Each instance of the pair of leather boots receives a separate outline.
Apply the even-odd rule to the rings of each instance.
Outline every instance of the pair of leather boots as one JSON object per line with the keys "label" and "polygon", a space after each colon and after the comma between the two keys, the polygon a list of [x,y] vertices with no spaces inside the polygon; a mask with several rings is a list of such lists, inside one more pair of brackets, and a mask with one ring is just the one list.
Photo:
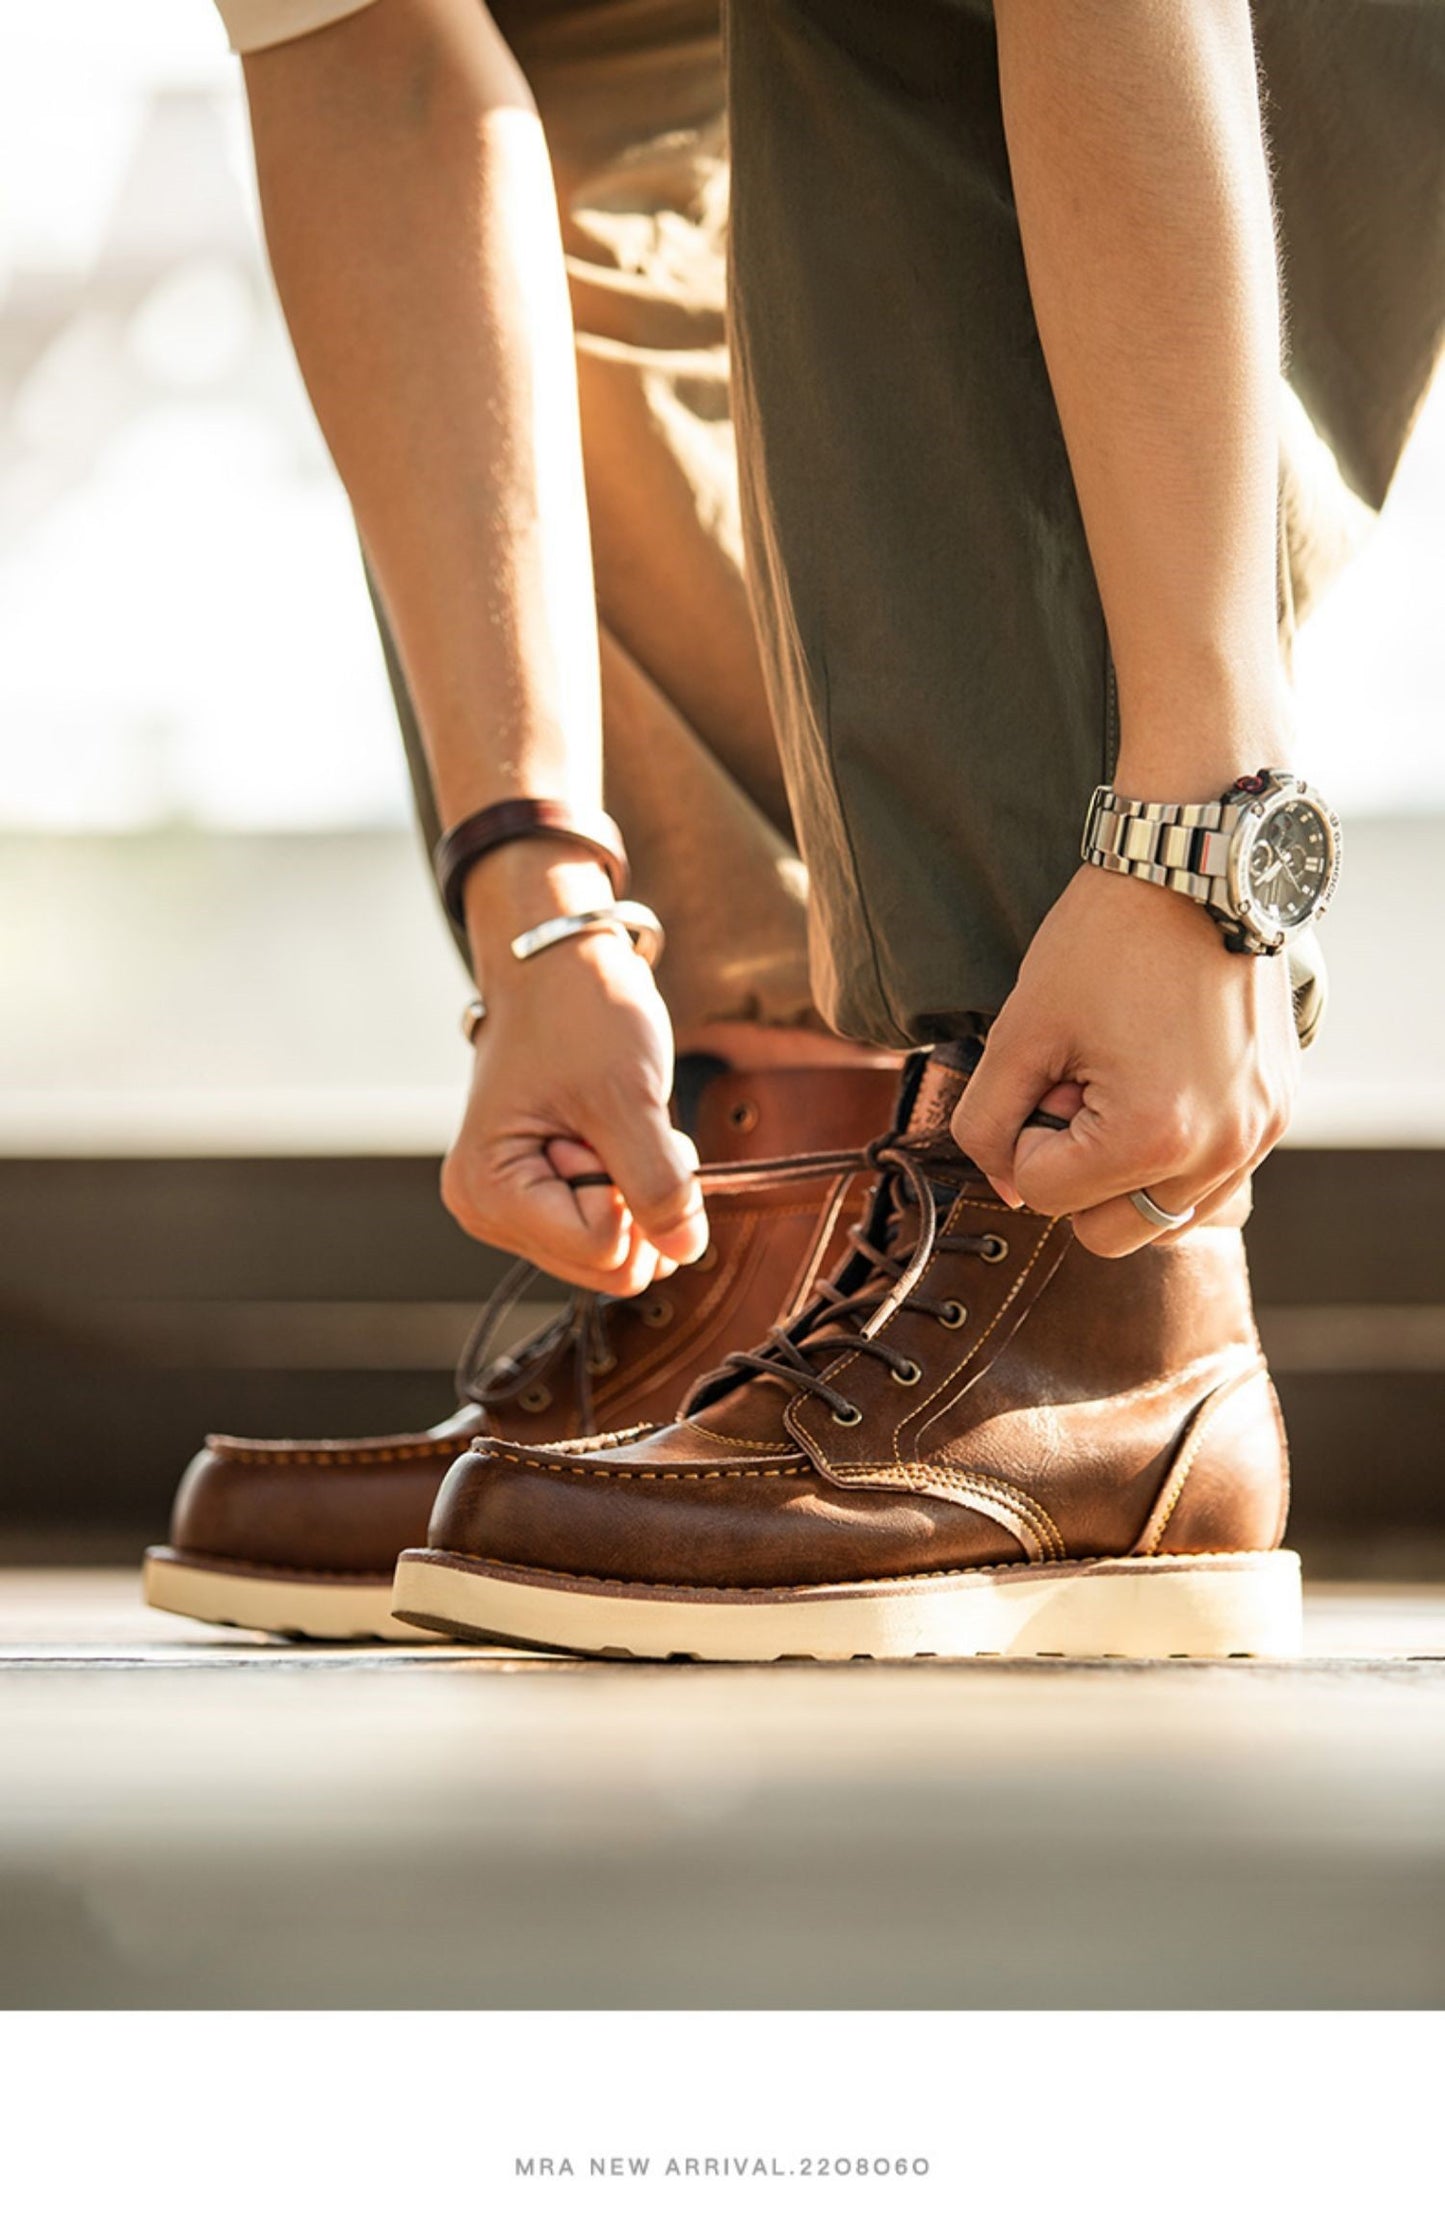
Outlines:
{"label": "pair of leather boots", "polygon": [[409,1438],[302,1444],[211,1438],[181,1483],[168,1544],[147,1556],[146,1591],[153,1604],[205,1620],[309,1637],[422,1639],[426,1632],[575,1653],[738,1660],[1000,1654],[1165,1656],[1292,1653],[1299,1643],[1299,1564],[1280,1548],[1287,1503],[1287,1456],[1277,1401],[1258,1342],[1240,1232],[1202,1225],[1120,1261],[1095,1258],[1074,1241],[1069,1222],[1006,1206],[952,1142],[948,1118],[967,1078],[968,1050],[946,1046],[896,1072],[855,1068],[717,1075],[702,1092],[693,1130],[703,1159],[712,1238],[705,1257],[630,1301],[580,1296],[531,1342],[477,1370],[464,1362],[462,1409],[445,1423]]}

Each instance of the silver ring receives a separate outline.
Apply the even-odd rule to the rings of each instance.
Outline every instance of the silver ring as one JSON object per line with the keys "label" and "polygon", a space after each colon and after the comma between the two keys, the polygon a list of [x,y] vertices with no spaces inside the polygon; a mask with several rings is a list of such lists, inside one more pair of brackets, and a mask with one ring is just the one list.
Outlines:
{"label": "silver ring", "polygon": [[1164,1231],[1178,1230],[1188,1224],[1193,1217],[1197,1207],[1191,1207],[1176,1214],[1171,1214],[1158,1205],[1147,1190],[1142,1189],[1129,1192],[1129,1201],[1140,1214],[1153,1226]]}

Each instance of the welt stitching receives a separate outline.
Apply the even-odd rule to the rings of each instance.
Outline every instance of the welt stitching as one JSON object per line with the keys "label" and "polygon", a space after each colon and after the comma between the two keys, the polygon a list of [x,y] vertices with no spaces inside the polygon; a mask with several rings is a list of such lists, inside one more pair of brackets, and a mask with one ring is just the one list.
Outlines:
{"label": "welt stitching", "polygon": [[[905,1576],[838,1580],[832,1587],[695,1586],[671,1583],[664,1588],[669,1597],[677,1595],[712,1599],[723,1593],[736,1593],[750,1598],[762,1593],[792,1592],[800,1594],[843,1587],[898,1587],[928,1578],[995,1574],[1005,1572],[1024,1575],[1037,1566],[1026,1559],[911,1572]],[[1150,1564],[1173,1562],[1203,1566],[1277,1557],[1268,1553],[1184,1553],[1149,1556],[1115,1555],[1076,1559],[1049,1565],[1054,1571],[1079,1572],[1113,1568],[1145,1560]],[[545,1570],[523,1564],[473,1563],[464,1555],[460,1563],[483,1568],[516,1567],[523,1572],[562,1580],[566,1584],[600,1584],[631,1589],[637,1582],[588,1573]],[[458,1565],[444,1560],[443,1565]]]}
{"label": "welt stitching", "polygon": [[174,1549],[179,1565],[210,1574],[229,1576],[237,1574],[249,1581],[263,1581],[272,1576],[293,1580],[341,1580],[359,1587],[391,1585],[394,1570],[370,1571],[308,1568],[280,1562],[251,1562],[229,1556],[211,1556],[181,1548]]}
{"label": "welt stitching", "polygon": [[282,1450],[257,1452],[249,1449],[222,1445],[211,1447],[219,1456],[243,1467],[368,1467],[395,1461],[456,1455],[469,1450],[473,1440],[471,1433],[447,1439],[399,1445],[382,1449],[322,1451],[303,1449],[294,1453]]}

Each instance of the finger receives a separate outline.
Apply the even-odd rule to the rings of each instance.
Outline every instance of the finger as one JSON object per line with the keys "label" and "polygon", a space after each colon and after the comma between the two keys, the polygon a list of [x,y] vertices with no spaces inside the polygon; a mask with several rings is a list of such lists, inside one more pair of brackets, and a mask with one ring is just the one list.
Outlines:
{"label": "finger", "polygon": [[629,1220],[623,1197],[598,1153],[590,1145],[572,1137],[558,1136],[546,1141],[545,1152],[549,1165],[572,1189],[576,1210],[583,1229],[605,1255],[615,1251],[618,1238],[628,1229]]}
{"label": "finger", "polygon": [[443,1198],[458,1223],[477,1239],[522,1257],[569,1285],[620,1297],[633,1296],[676,1268],[636,1228],[620,1194],[611,1183],[595,1150],[571,1137],[551,1137],[547,1142],[522,1145],[482,1182],[459,1176],[455,1159],[443,1171]]}
{"label": "finger", "polygon": [[1050,1088],[1024,1122],[1026,1126],[1044,1119],[1066,1127],[1085,1106],[1084,1090],[1076,1082],[1067,1081]]}
{"label": "finger", "polygon": [[1180,1178],[1150,1186],[1148,1193],[1164,1212],[1193,1211],[1188,1225],[1171,1231],[1152,1224],[1127,1195],[1073,1216],[1073,1227],[1078,1240],[1098,1256],[1121,1257],[1146,1247],[1166,1245],[1188,1234],[1205,1220],[1216,1220],[1221,1224],[1242,1224],[1249,1211],[1251,1168],[1242,1166],[1220,1184],[1201,1193],[1198,1184]]}
{"label": "finger", "polygon": [[1155,1110],[1126,1111],[1120,1106],[1100,1102],[1094,1089],[1086,1087],[1084,1102],[1064,1131],[1028,1130],[1019,1140],[1014,1173],[1015,1183],[1030,1208],[1056,1216],[1099,1208],[1137,1188],[1149,1187],[1162,1175],[1188,1177],[1197,1196],[1226,1177],[1238,1160],[1208,1164],[1209,1150],[1181,1108],[1167,1103]]}
{"label": "finger", "polygon": [[1243,1226],[1250,1214],[1253,1202],[1252,1181],[1254,1167],[1244,1167],[1228,1177],[1221,1185],[1205,1194],[1198,1203],[1191,1226],[1195,1227],[1207,1223],[1220,1226]]}
{"label": "finger", "polygon": [[[569,1284],[630,1293],[631,1275],[622,1271],[633,1248],[632,1224],[617,1192],[609,1188],[577,1188],[559,1174],[553,1161],[558,1145],[520,1137],[514,1144],[503,1144],[485,1164],[454,1151],[443,1168],[442,1195],[447,1208],[466,1232],[481,1241],[523,1257]],[[584,1145],[576,1144],[577,1155],[562,1161],[595,1172],[599,1161]]]}
{"label": "finger", "polygon": [[978,1165],[1004,1200],[1018,1207],[1022,1202],[1016,1182],[1016,1156],[1021,1128],[1040,1102],[1058,1083],[1058,1068],[1024,1043],[1015,1044],[995,1026],[984,1048],[984,1052],[953,1113],[950,1130],[961,1149]]}
{"label": "finger", "polygon": [[630,1257],[619,1266],[605,1267],[553,1249],[533,1224],[525,1228],[520,1221],[509,1226],[493,1219],[479,1224],[465,1218],[459,1220],[465,1231],[491,1247],[525,1260],[570,1288],[580,1288],[620,1297],[632,1296],[647,1283],[635,1278]]}
{"label": "finger", "polygon": [[[676,1271],[676,1261],[662,1255],[639,1232],[622,1197],[593,1147],[573,1137],[560,1136],[549,1139],[545,1146],[549,1163],[574,1193],[583,1222],[597,1246],[608,1255],[609,1291],[618,1294],[633,1294]],[[618,1264],[611,1263],[619,1230],[627,1238],[627,1256]]]}
{"label": "finger", "polygon": [[1257,1167],[1243,1168],[1218,1189],[1201,1201],[1196,1214],[1196,1224],[1207,1219],[1226,1225],[1225,1213],[1242,1225],[1253,1209],[1253,1175]]}
{"label": "finger", "polygon": [[[1075,1237],[1090,1251],[1102,1257],[1123,1257],[1187,1229],[1167,1230],[1153,1224],[1125,1193],[1072,1214]],[[1171,1213],[1194,1212],[1201,1196],[1198,1188],[1183,1177],[1150,1185],[1148,1192],[1161,1211]]]}
{"label": "finger", "polygon": [[[621,1193],[592,1147],[569,1137],[558,1137],[546,1144],[549,1160],[575,1193],[581,1215],[597,1247],[605,1257],[605,1294],[633,1297],[675,1268],[675,1262],[661,1257],[634,1222]],[[590,1268],[581,1276],[583,1286],[600,1287],[597,1276]],[[626,1256],[615,1262],[616,1236],[625,1238]]]}
{"label": "finger", "polygon": [[663,1263],[653,1245],[634,1228],[634,1244],[626,1260],[613,1276],[614,1294],[636,1296],[660,1279],[659,1270]]}
{"label": "finger", "polygon": [[599,1143],[632,1221],[660,1255],[678,1263],[691,1263],[707,1248],[708,1228],[702,1193],[697,1178],[697,1151],[688,1137],[672,1127],[664,1109],[642,1106],[624,1127],[609,1130]]}

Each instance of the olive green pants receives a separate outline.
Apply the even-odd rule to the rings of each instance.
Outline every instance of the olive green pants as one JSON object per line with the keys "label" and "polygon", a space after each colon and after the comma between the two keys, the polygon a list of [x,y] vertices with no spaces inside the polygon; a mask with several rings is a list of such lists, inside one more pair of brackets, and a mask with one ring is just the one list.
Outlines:
{"label": "olive green pants", "polygon": [[[813,996],[822,1015],[854,1037],[902,1047],[947,1036],[1004,1001],[1032,932],[1073,871],[1086,801],[1113,753],[1110,661],[1097,591],[1034,321],[1013,208],[988,0],[728,0],[725,59],[712,0],[509,0],[494,11],[534,86],[553,149],[572,285],[602,627],[608,791],[672,937],[670,996],[685,1028],[724,1016],[805,1016],[803,856]],[[1258,0],[1255,12],[1275,175],[1291,347],[1281,494],[1280,618],[1286,639],[1382,501],[1445,333],[1445,7],[1432,0]],[[731,163],[730,368],[723,325],[724,112]],[[744,548],[757,636],[748,629],[740,566]]]}

